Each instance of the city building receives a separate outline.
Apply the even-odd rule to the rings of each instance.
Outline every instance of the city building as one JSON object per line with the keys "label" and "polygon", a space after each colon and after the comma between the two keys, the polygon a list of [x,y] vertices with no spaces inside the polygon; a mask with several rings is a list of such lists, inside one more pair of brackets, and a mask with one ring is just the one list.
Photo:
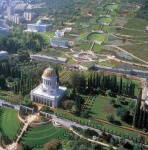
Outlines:
{"label": "city building", "polygon": [[51,41],[51,46],[57,47],[68,48],[69,46],[68,41],[67,40],[57,39],[52,38]]}
{"label": "city building", "polygon": [[8,52],[6,51],[0,51],[0,57],[8,57]]}
{"label": "city building", "polygon": [[40,19],[39,21],[36,22],[38,23],[31,24],[27,24],[27,28],[28,26],[27,30],[24,30],[24,32],[46,32],[52,28],[52,25],[51,24],[47,24],[43,23]]}
{"label": "city building", "polygon": [[35,17],[35,13],[33,12],[24,12],[23,15],[24,19],[29,21],[33,19]]}
{"label": "city building", "polygon": [[55,36],[60,37],[64,36],[64,31],[62,30],[58,30],[55,32]]}
{"label": "city building", "polygon": [[18,3],[17,5],[16,3],[15,10],[23,10],[27,8],[28,4],[22,3]]}
{"label": "city building", "polygon": [[17,14],[16,14],[11,17],[11,21],[17,24],[20,24],[22,22],[23,18]]}
{"label": "city building", "polygon": [[0,26],[2,27],[6,27],[6,21],[4,19],[0,19]]}
{"label": "city building", "polygon": [[31,100],[34,102],[40,103],[46,105],[51,106],[49,107],[54,107],[54,108],[58,106],[60,100],[65,96],[67,88],[66,87],[62,87],[58,85],[57,80],[57,76],[55,70],[53,68],[49,67],[50,68],[45,69],[43,73],[42,78],[43,83],[41,84],[37,87],[31,91]]}
{"label": "city building", "polygon": [[8,20],[11,20],[11,18],[15,13],[14,7],[13,6],[9,6],[7,9],[7,16]]}
{"label": "city building", "polygon": [[7,28],[0,28],[0,34],[6,34],[10,32],[11,31]]}

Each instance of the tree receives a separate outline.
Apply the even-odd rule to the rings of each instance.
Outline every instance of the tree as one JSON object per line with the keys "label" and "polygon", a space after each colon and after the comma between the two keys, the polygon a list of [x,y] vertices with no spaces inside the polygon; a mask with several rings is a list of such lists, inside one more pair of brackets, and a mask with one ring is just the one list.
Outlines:
{"label": "tree", "polygon": [[140,114],[138,122],[138,128],[142,128],[143,115],[143,109],[141,109],[140,112]]}
{"label": "tree", "polygon": [[115,120],[115,119],[114,115],[110,114],[105,117],[107,118],[109,122],[113,123]]}
{"label": "tree", "polygon": [[1,75],[0,78],[0,84],[1,90],[4,90],[6,87],[6,83],[4,75]]}
{"label": "tree", "polygon": [[77,106],[75,105],[74,104],[71,108],[71,112],[73,113],[77,113],[79,111]]}
{"label": "tree", "polygon": [[46,113],[52,112],[52,110],[50,110],[50,107],[45,105],[40,109],[40,110],[44,112],[48,112]]}
{"label": "tree", "polygon": [[64,109],[66,109],[70,110],[75,103],[73,100],[64,100],[66,101],[62,102],[62,105]]}
{"label": "tree", "polygon": [[72,86],[76,91],[81,93],[82,92],[86,89],[86,82],[84,74],[81,73],[81,75],[79,72],[75,72],[71,75],[71,79],[69,80],[71,80],[71,84]]}
{"label": "tree", "polygon": [[24,105],[28,107],[32,107],[33,106],[33,102],[29,100],[24,100],[22,103],[22,105]]}
{"label": "tree", "polygon": [[133,109],[135,106],[135,101],[131,100],[128,105],[129,110],[130,109]]}
{"label": "tree", "polygon": [[128,119],[129,113],[129,112],[126,108],[122,107],[123,108],[118,108],[117,111],[117,116],[119,116],[122,120],[126,121]]}
{"label": "tree", "polygon": [[111,96],[111,90],[107,90],[105,94],[108,96]]}
{"label": "tree", "polygon": [[18,150],[31,150],[33,149],[28,146],[29,145],[24,145],[26,144],[24,143],[18,145]]}
{"label": "tree", "polygon": [[142,123],[142,129],[145,129],[146,127],[146,123],[148,115],[147,111],[146,110],[145,108],[144,111]]}
{"label": "tree", "polygon": [[22,52],[18,54],[18,57],[19,61],[24,62],[25,61],[29,61],[30,59],[30,55],[26,52]]}
{"label": "tree", "polygon": [[45,144],[43,149],[46,150],[55,150],[60,149],[61,145],[60,141],[56,139],[52,139],[51,141]]}
{"label": "tree", "polygon": [[120,102],[124,103],[125,101],[125,97],[121,96],[118,96],[117,98]]}
{"label": "tree", "polygon": [[115,104],[115,99],[113,98],[110,99],[110,103],[114,108]]}
{"label": "tree", "polygon": [[137,100],[137,103],[134,116],[134,120],[133,123],[134,127],[138,127],[139,116],[140,114],[141,101],[142,93],[142,89],[140,89]]}
{"label": "tree", "polygon": [[122,83],[123,85],[122,78],[123,77],[120,77],[120,81],[119,88],[119,93],[121,96],[122,92],[122,85],[123,87]]}
{"label": "tree", "polygon": [[86,145],[82,144],[81,144],[79,148],[79,150],[86,150],[88,147]]}
{"label": "tree", "polygon": [[88,109],[84,109],[86,110],[82,111],[82,116],[88,118],[89,116],[89,110]]}

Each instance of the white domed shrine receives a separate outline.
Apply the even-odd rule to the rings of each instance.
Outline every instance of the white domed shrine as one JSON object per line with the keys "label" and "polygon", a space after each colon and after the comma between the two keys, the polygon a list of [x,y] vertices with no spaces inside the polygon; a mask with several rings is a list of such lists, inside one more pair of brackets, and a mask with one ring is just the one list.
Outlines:
{"label": "white domed shrine", "polygon": [[57,107],[58,105],[59,100],[63,97],[66,93],[67,88],[66,87],[62,87],[58,85],[57,80],[57,76],[55,70],[53,68],[49,67],[50,68],[45,69],[42,76],[42,82],[43,80],[42,84],[41,84],[37,87],[31,91],[31,100],[34,102],[40,103],[45,105],[49,105],[51,107]]}

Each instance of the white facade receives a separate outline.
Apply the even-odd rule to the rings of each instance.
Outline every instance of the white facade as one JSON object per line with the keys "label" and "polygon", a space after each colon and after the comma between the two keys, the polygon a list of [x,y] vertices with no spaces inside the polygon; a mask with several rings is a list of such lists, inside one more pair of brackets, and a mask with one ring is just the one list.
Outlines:
{"label": "white facade", "polygon": [[63,97],[65,96],[67,88],[66,87],[62,87],[58,85],[57,80],[57,76],[54,70],[55,69],[48,67],[50,68],[45,69],[45,70],[42,76],[43,81],[42,84],[41,84],[37,87],[31,91],[31,99],[32,101],[46,105],[49,105],[51,107],[57,107],[58,105],[59,100]]}
{"label": "white facade", "polygon": [[27,28],[28,26],[27,30],[23,30],[26,32],[46,32],[53,27],[52,26],[51,24],[45,24],[40,20],[38,21],[36,22],[38,23],[32,24],[27,24]]}
{"label": "white facade", "polygon": [[7,8],[7,14],[9,21],[11,17],[12,16],[13,16],[15,12],[14,9],[14,7],[10,6]]}
{"label": "white facade", "polygon": [[3,57],[8,57],[8,52],[6,51],[0,51],[0,56]]}
{"label": "white facade", "polygon": [[64,31],[60,30],[58,30],[55,32],[55,36],[60,37],[64,36]]}
{"label": "white facade", "polygon": [[23,17],[24,15],[25,20],[32,20],[34,18],[35,14],[32,12],[24,12]]}

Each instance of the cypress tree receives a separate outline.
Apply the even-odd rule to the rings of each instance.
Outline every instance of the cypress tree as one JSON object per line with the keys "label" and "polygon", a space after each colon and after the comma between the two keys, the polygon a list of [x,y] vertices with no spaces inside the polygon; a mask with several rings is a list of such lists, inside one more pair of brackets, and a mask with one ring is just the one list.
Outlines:
{"label": "cypress tree", "polygon": [[146,128],[147,115],[146,109],[144,109],[142,122],[142,129]]}
{"label": "cypress tree", "polygon": [[140,112],[141,100],[142,93],[142,89],[140,89],[138,97],[135,111],[133,125],[135,126],[133,127],[138,127],[138,124]]}
{"label": "cypress tree", "polygon": [[97,89],[98,85],[98,78],[99,80],[98,75],[98,71],[95,76],[95,81],[94,88]]}
{"label": "cypress tree", "polygon": [[120,81],[119,88],[119,93],[121,96],[122,92],[122,85],[123,87],[122,82],[122,77],[120,77]]}
{"label": "cypress tree", "polygon": [[143,109],[141,109],[140,112],[140,114],[138,122],[138,128],[140,128],[141,130],[142,126],[143,116]]}

